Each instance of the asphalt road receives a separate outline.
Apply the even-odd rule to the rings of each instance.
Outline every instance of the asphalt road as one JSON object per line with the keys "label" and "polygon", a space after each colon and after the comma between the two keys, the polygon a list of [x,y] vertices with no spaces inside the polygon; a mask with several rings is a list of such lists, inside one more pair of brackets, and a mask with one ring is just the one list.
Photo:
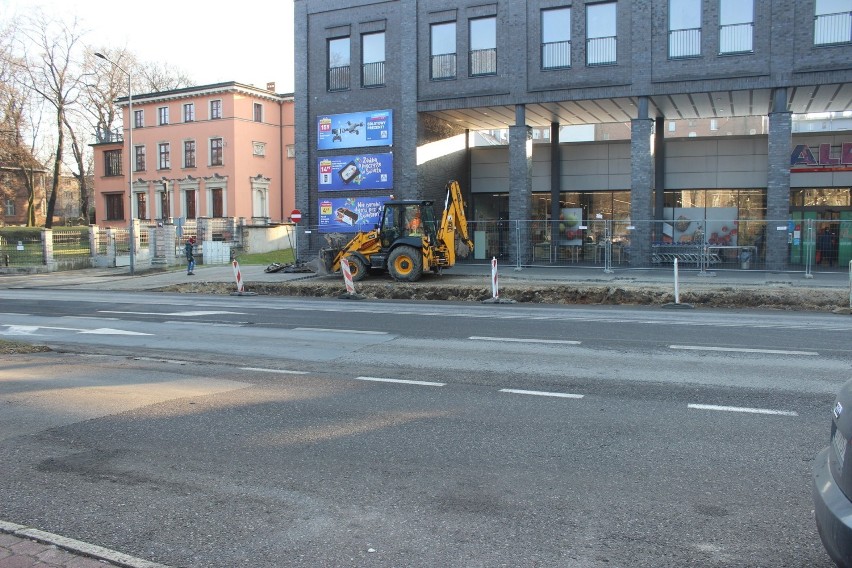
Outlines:
{"label": "asphalt road", "polygon": [[830,566],[814,528],[809,483],[813,457],[827,442],[833,391],[850,376],[849,317],[815,314],[400,303],[0,290],[0,337],[48,344],[67,352],[6,357],[0,375],[0,519],[26,524],[175,566],[745,566]]}

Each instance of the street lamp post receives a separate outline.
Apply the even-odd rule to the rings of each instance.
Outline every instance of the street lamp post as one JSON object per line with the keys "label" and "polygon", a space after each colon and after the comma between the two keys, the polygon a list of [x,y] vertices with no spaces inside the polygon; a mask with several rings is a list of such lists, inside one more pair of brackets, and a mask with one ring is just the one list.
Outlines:
{"label": "street lamp post", "polygon": [[95,52],[95,56],[104,60],[120,71],[127,75],[128,79],[128,159],[129,211],[129,270],[131,276],[135,274],[135,234],[133,214],[133,124],[132,89],[132,72],[127,70],[108,58],[103,53]]}

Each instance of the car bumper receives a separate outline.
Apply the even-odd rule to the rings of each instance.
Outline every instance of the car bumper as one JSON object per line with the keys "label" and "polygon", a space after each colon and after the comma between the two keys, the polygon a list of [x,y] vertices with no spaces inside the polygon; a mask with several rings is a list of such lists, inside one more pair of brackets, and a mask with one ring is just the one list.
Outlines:
{"label": "car bumper", "polygon": [[813,493],[815,508],[815,515],[817,527],[824,546],[831,557],[841,568],[852,568],[852,503],[841,491],[836,484],[830,470],[829,459],[830,446],[817,455],[813,469]]}

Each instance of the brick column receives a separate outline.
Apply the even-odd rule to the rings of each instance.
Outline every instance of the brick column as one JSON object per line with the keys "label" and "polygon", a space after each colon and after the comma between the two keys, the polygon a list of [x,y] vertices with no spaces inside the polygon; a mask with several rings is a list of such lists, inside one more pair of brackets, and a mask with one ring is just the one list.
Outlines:
{"label": "brick column", "polygon": [[53,233],[52,229],[43,229],[41,233],[43,254],[43,264],[47,267],[47,271],[50,272],[56,271],[56,266],[57,264],[54,258],[53,243]]}
{"label": "brick column", "polygon": [[95,225],[89,225],[89,236],[90,254],[93,258],[97,256],[98,250],[99,226]]}
{"label": "brick column", "polygon": [[787,231],[777,231],[776,226],[786,225],[790,212],[789,206],[790,194],[790,163],[792,120],[792,113],[786,110],[787,96],[786,89],[780,88],[774,91],[773,111],[769,115],[767,204],[766,219],[767,223],[765,239],[766,251],[766,268],[770,270],[786,270],[788,261]]}
{"label": "brick column", "polygon": [[[508,256],[515,264],[523,264],[528,262],[530,236],[525,223],[521,223],[519,235],[516,231],[517,225],[514,221],[529,221],[531,214],[532,177],[532,129],[525,124],[525,105],[516,105],[516,124],[509,127],[509,215],[511,222],[508,232]],[[517,259],[519,249],[521,258]]]}
{"label": "brick column", "polygon": [[654,158],[651,151],[651,138],[655,131],[655,121],[648,118],[647,97],[639,97],[639,117],[631,121],[631,224],[635,227],[630,236],[630,265],[635,266],[643,266],[649,263],[652,229],[654,217],[653,210]]}

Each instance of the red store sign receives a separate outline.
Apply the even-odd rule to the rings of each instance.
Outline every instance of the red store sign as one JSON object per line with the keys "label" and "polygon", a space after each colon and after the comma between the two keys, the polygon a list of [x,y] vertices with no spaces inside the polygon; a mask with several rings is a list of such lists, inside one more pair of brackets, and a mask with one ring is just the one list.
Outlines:
{"label": "red store sign", "polygon": [[852,142],[844,142],[839,148],[830,144],[819,144],[816,155],[810,146],[802,144],[796,146],[791,154],[790,162],[791,172],[815,172],[838,171],[852,171]]}

